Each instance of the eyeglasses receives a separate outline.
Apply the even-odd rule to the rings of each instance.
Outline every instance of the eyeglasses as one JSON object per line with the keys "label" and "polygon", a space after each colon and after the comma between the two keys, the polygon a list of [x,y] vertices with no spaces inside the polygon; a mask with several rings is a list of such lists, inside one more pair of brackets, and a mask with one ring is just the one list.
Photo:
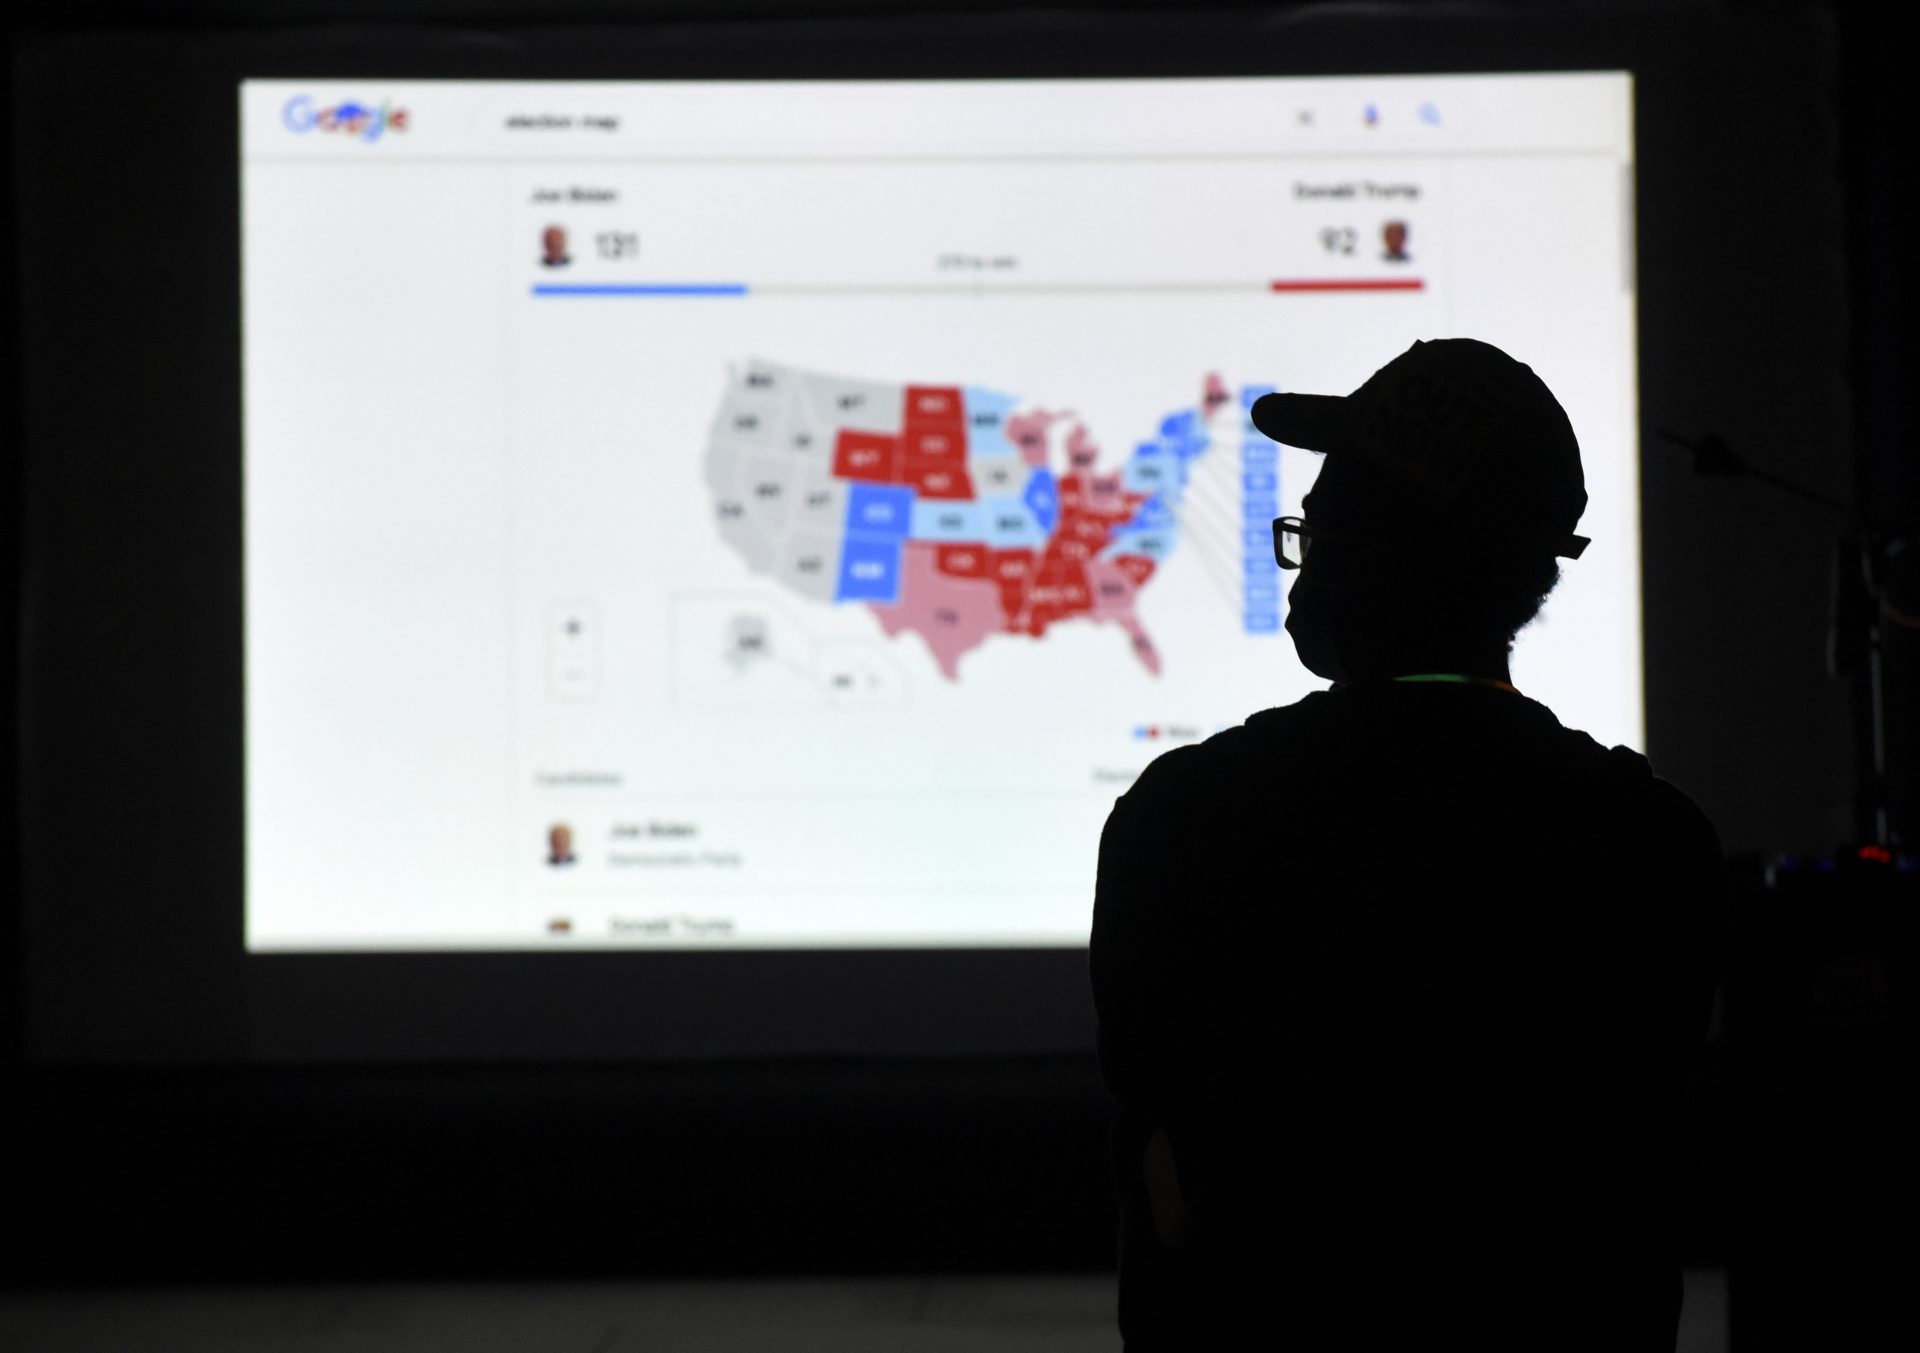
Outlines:
{"label": "eyeglasses", "polygon": [[[1381,543],[1375,536],[1360,539],[1341,533],[1308,527],[1302,517],[1289,516],[1273,519],[1272,524],[1273,548],[1276,561],[1282,570],[1296,570],[1302,567],[1314,539],[1345,542],[1356,545]],[[1559,558],[1578,559],[1589,543],[1588,538],[1569,534],[1553,550]]]}
{"label": "eyeglasses", "polygon": [[1303,518],[1296,516],[1275,518],[1272,523],[1274,555],[1279,567],[1285,570],[1294,570],[1301,567],[1307,555],[1311,541],[1316,534],[1326,537],[1327,533],[1314,531],[1306,525]]}

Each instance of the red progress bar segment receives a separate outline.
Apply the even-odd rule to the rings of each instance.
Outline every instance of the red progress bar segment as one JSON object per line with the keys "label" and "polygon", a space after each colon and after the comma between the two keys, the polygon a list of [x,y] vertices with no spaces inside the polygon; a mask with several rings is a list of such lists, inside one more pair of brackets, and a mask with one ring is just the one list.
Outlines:
{"label": "red progress bar segment", "polygon": [[1424,289],[1424,280],[1416,278],[1392,279],[1329,279],[1307,280],[1275,280],[1270,283],[1270,289],[1275,292],[1336,292],[1359,291],[1419,291]]}

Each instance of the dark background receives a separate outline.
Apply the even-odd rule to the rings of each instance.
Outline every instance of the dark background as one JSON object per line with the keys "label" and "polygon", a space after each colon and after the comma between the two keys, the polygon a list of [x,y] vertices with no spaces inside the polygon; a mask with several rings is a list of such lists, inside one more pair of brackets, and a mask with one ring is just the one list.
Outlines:
{"label": "dark background", "polygon": [[[1097,1267],[1110,1263],[1113,1231],[1082,954],[248,957],[241,953],[237,151],[233,82],[243,74],[510,77],[1288,74],[1629,68],[1636,75],[1648,742],[1657,769],[1697,797],[1736,856],[1819,855],[1856,841],[1865,746],[1848,680],[1828,674],[1838,519],[1751,481],[1703,480],[1653,430],[1722,434],[1755,465],[1851,503],[1883,528],[1913,521],[1920,479],[1910,447],[1913,294],[1901,180],[1914,157],[1892,31],[1870,6],[1802,4],[1344,4],[1207,7],[783,4],[227,3],[21,9],[9,79],[11,182],[5,543],[15,579],[10,871],[22,884],[5,914],[4,1100],[15,1137],[0,1192],[20,1281]],[[1779,1109],[1806,1071],[1736,1039],[1716,1042],[1703,1068],[1686,1247],[1692,1263],[1738,1262],[1770,1190],[1769,1152],[1817,1153],[1822,1138],[1780,1133]],[[1889,625],[1890,791],[1912,836],[1917,631]],[[1885,1113],[1894,1079],[1871,1041],[1851,1075],[1813,1087],[1850,1122]],[[678,1039],[658,1034],[667,1008],[703,1012]],[[1888,597],[1920,613],[1920,590],[1904,577]]]}

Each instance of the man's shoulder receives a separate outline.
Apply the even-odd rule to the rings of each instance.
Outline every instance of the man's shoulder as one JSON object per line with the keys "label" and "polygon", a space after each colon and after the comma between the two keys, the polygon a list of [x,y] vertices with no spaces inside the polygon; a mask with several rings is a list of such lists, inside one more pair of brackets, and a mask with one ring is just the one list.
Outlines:
{"label": "man's shoulder", "polygon": [[1574,763],[1582,767],[1582,778],[1599,792],[1599,815],[1611,820],[1615,828],[1625,833],[1624,840],[1709,861],[1718,859],[1720,848],[1717,831],[1703,809],[1679,786],[1659,775],[1646,755],[1625,746],[1605,746],[1579,730],[1565,729],[1563,745]]}
{"label": "man's shoulder", "polygon": [[1645,791],[1648,813],[1674,837],[1686,842],[1701,851],[1718,855],[1721,849],[1717,831],[1711,820],[1695,800],[1677,785],[1653,773],[1649,766],[1649,782]]}

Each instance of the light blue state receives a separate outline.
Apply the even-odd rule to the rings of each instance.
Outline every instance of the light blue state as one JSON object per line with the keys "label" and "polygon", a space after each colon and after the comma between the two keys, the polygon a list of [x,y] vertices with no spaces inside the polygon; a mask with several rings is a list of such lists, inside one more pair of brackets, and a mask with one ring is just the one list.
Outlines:
{"label": "light blue state", "polygon": [[915,539],[939,541],[982,541],[988,539],[987,514],[984,505],[976,501],[948,501],[919,498],[912,506],[910,536]]}
{"label": "light blue state", "polygon": [[985,541],[994,548],[1032,548],[1044,545],[1049,537],[1047,532],[1022,498],[1004,495],[986,499],[982,504],[985,516]]}
{"label": "light blue state", "polygon": [[[1182,456],[1176,448],[1159,441],[1139,443],[1122,474],[1127,476],[1127,487],[1135,491],[1155,491],[1172,503],[1180,501],[1189,479],[1188,457]],[[1131,476],[1132,466],[1143,461],[1160,469],[1160,483],[1157,489],[1136,488]]]}
{"label": "light blue state", "polygon": [[1140,529],[1128,526],[1115,533],[1107,547],[1101,551],[1102,558],[1134,553],[1155,560],[1163,560],[1171,554],[1177,541],[1177,526],[1169,522],[1166,526],[1147,529]]}
{"label": "light blue state", "polygon": [[1141,444],[1127,462],[1123,476],[1124,487],[1131,492],[1155,494],[1168,489],[1177,491],[1184,476],[1184,466],[1156,442]]}
{"label": "light blue state", "polygon": [[1005,436],[1005,419],[1018,404],[1017,396],[978,387],[964,387],[963,395],[969,456],[1015,455],[1017,451]]}

